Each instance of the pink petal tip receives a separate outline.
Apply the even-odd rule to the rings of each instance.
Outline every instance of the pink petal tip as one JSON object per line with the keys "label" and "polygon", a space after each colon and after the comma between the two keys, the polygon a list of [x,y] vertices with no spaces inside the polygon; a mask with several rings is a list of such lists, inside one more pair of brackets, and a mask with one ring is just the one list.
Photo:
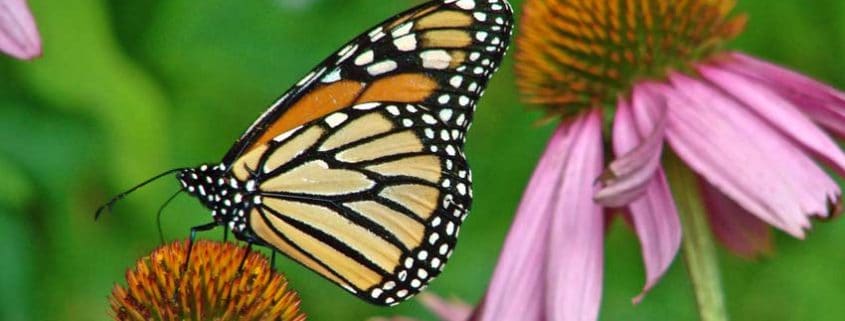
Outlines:
{"label": "pink petal tip", "polygon": [[0,51],[19,59],[29,60],[40,56],[42,52],[41,41],[35,22],[25,1],[23,0],[0,0]]}

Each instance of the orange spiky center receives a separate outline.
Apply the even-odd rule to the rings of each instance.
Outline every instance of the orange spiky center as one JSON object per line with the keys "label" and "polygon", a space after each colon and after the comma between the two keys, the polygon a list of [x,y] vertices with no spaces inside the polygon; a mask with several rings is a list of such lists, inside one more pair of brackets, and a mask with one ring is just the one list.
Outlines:
{"label": "orange spiky center", "polygon": [[551,113],[568,115],[589,107],[614,106],[618,96],[629,92],[635,82],[647,79],[663,79],[669,70],[688,71],[692,63],[706,59],[719,51],[722,43],[735,37],[743,30],[746,20],[744,15],[728,16],[735,4],[732,0],[528,0],[524,4],[521,29],[517,38],[516,69],[519,87],[527,102],[545,105]]}
{"label": "orange spiky center", "polygon": [[148,256],[139,259],[134,269],[128,270],[126,274],[127,286],[115,285],[109,300],[113,319],[121,321],[160,320],[259,320],[304,321],[306,316],[299,310],[300,301],[297,294],[288,288],[288,284],[284,276],[272,270],[264,256],[256,252],[249,253],[242,270],[238,270],[246,250],[229,243],[198,241],[194,245],[187,270],[182,270],[187,250],[187,242],[176,242],[160,247]]}

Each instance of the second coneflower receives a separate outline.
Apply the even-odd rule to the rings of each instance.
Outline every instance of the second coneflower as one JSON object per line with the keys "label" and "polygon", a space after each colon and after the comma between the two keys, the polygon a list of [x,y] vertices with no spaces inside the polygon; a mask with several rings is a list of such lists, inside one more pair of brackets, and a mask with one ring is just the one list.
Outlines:
{"label": "second coneflower", "polygon": [[148,256],[141,258],[133,269],[128,270],[126,274],[127,287],[116,285],[110,298],[112,316],[114,320],[125,321],[156,320],[161,321],[192,320],[196,321],[213,320],[254,320],[305,321],[305,315],[299,310],[299,296],[290,289],[284,276],[272,270],[264,256],[256,252],[249,253],[241,269],[241,262],[247,250],[228,243],[197,241],[192,250],[190,264],[184,269],[188,242],[176,242],[160,247]]}
{"label": "second coneflower", "polygon": [[[845,135],[845,94],[801,75],[741,53],[725,50],[722,43],[736,36],[745,25],[745,16],[730,16],[734,1],[720,0],[654,1],[605,1],[527,0],[517,43],[517,70],[520,89],[528,101],[542,106],[550,113],[564,117],[529,183],[482,306],[475,312],[478,320],[597,320],[602,291],[603,239],[608,212],[622,213],[632,223],[640,240],[646,271],[644,293],[656,284],[682,246],[703,320],[725,320],[710,232],[729,249],[742,256],[752,257],[770,250],[769,225],[802,239],[813,217],[828,218],[840,209],[840,188],[818,163],[824,163],[840,174],[845,173],[845,155],[824,128],[837,135]],[[616,158],[605,164],[604,145],[609,144]]]}
{"label": "second coneflower", "polygon": [[41,40],[34,20],[25,0],[0,0],[0,51],[16,58],[29,60],[37,57],[41,55]]}

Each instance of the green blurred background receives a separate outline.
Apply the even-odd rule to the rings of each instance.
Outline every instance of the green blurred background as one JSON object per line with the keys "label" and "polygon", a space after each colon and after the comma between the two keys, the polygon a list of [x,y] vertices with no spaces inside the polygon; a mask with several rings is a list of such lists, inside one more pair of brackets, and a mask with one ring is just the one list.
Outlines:
{"label": "green blurred background", "polygon": [[[159,244],[154,211],[177,186],[175,180],[161,181],[133,195],[98,223],[91,219],[94,209],[114,194],[165,169],[218,161],[234,140],[274,99],[339,45],[375,23],[420,1],[346,0],[168,0],[32,0],[31,5],[43,36],[45,56],[31,63],[0,57],[0,308],[0,320],[107,320],[107,296],[115,282],[122,282],[124,270]],[[446,271],[429,289],[474,303],[482,295],[521,192],[553,126],[534,126],[541,114],[527,111],[515,92],[512,60],[508,61],[481,102],[467,148],[475,175],[475,207],[463,230],[462,240]],[[777,254],[753,263],[722,253],[722,266],[732,320],[842,320],[845,315],[845,221],[818,224],[805,242],[777,234]],[[749,29],[730,46],[790,66],[845,89],[845,2],[836,0],[739,0],[739,10],[750,13]],[[643,270],[636,237],[621,223],[612,225],[606,249],[606,268],[602,320],[695,320],[694,301],[680,260],[640,306],[629,303],[643,285]],[[279,264],[301,296],[310,320],[362,320],[372,316],[406,315],[431,320],[435,318],[415,301],[389,309],[367,305],[286,259]],[[195,200],[182,196],[168,209],[162,221],[167,239],[186,238],[189,227],[207,222],[209,214]],[[219,231],[202,235],[208,238],[221,238]]]}

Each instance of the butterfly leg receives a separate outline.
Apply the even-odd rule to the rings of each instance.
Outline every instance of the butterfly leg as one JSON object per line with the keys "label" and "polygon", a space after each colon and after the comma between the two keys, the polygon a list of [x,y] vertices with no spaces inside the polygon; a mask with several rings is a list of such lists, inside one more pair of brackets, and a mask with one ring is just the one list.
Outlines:
{"label": "butterfly leg", "polygon": [[192,251],[193,245],[196,238],[196,234],[199,232],[206,231],[213,229],[219,225],[215,222],[202,225],[193,227],[191,229],[188,245],[187,255],[182,270],[185,271],[187,270]]}
{"label": "butterfly leg", "polygon": [[271,251],[271,270],[275,270],[276,260],[276,251],[277,250],[273,249]]}
{"label": "butterfly leg", "polygon": [[228,239],[228,235],[229,229],[224,228],[223,230],[224,232],[223,236],[223,240],[225,243]]}

